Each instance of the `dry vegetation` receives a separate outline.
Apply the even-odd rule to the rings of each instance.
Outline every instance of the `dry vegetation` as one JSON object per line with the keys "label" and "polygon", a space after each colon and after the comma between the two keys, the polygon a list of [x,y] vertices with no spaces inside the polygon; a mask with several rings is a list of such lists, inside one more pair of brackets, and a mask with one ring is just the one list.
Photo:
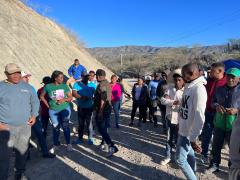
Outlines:
{"label": "dry vegetation", "polygon": [[[107,66],[113,71],[118,74],[121,74],[123,71],[123,75],[130,76],[135,76],[151,73],[154,71],[159,71],[167,69],[172,69],[183,65],[188,62],[196,62],[205,68],[214,62],[221,61],[228,59],[240,59],[240,40],[236,39],[231,39],[226,45],[205,47],[198,45],[190,48],[186,47],[170,48],[157,48],[146,46],[127,46],[112,48],[95,48],[89,49],[90,53],[95,56],[98,60]],[[120,54],[123,54],[123,65],[121,68],[120,59]]]}

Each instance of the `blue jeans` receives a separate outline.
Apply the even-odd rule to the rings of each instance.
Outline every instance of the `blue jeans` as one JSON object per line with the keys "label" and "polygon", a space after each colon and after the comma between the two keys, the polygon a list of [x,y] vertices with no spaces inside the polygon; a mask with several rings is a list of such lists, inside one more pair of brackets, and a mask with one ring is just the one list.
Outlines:
{"label": "blue jeans", "polygon": [[117,102],[112,102],[112,105],[115,117],[115,125],[118,126],[119,126],[119,122],[120,110],[120,101],[115,101]]}
{"label": "blue jeans", "polygon": [[98,128],[98,130],[100,134],[102,137],[102,141],[101,145],[102,144],[105,142],[110,146],[114,146],[114,145],[109,135],[107,129],[107,125],[105,124],[109,121],[111,113],[111,109],[106,109],[108,110],[104,110],[103,113],[102,117],[99,117],[97,112],[95,121],[96,119],[96,124]]}
{"label": "blue jeans", "polygon": [[197,180],[197,178],[195,174],[196,168],[196,162],[194,150],[192,149],[190,141],[186,138],[188,137],[184,137],[180,135],[179,134],[178,139],[176,151],[176,161],[178,165],[181,169],[184,174],[188,180]]}
{"label": "blue jeans", "polygon": [[216,113],[212,112],[207,112],[206,110],[205,115],[205,121],[202,134],[203,135],[202,144],[202,152],[201,154],[205,157],[207,158],[208,156],[209,146],[213,133],[214,126],[213,124],[214,114]]}
{"label": "blue jeans", "polygon": [[64,133],[65,139],[67,144],[70,144],[70,134],[69,121],[71,114],[70,106],[65,109],[60,111],[49,110],[49,115],[51,119],[52,122],[56,124],[55,125],[57,124],[57,126],[53,126],[53,137],[54,145],[58,146],[59,145],[60,145],[59,139],[60,131],[60,125],[62,128]]}

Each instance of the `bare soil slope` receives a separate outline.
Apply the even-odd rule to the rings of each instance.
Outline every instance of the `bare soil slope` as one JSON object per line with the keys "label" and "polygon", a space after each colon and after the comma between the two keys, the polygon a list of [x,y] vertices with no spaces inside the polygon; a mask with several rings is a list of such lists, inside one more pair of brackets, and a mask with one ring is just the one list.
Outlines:
{"label": "bare soil slope", "polygon": [[6,64],[10,62],[14,62],[18,64],[26,71],[32,73],[33,76],[31,80],[33,85],[38,87],[43,76],[51,74],[53,70],[57,69],[67,73],[67,69],[72,63],[75,58],[78,58],[83,65],[87,67],[88,70],[92,69],[103,68],[107,71],[108,76],[110,76],[111,72],[88,53],[84,48],[79,46],[63,29],[54,22],[47,18],[40,15],[30,8],[26,6],[18,0],[0,0],[0,63],[1,67],[0,74],[0,79],[5,78],[3,71]]}

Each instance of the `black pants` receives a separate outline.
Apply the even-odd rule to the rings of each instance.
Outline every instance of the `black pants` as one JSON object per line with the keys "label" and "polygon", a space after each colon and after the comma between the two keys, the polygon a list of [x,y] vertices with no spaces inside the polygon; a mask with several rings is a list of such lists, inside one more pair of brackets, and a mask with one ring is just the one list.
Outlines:
{"label": "black pants", "polygon": [[211,165],[215,164],[218,168],[221,162],[221,151],[223,147],[225,140],[228,144],[230,143],[231,131],[225,131],[221,129],[217,128],[214,128],[214,133],[212,147],[212,156]]}
{"label": "black pants", "polygon": [[153,120],[153,114],[151,102],[149,101],[147,104],[148,112],[150,122],[151,121]]}
{"label": "black pants", "polygon": [[47,135],[47,131],[49,120],[50,118],[48,114],[46,115],[41,115],[40,117],[42,125],[43,132],[45,139]]}
{"label": "black pants", "polygon": [[167,158],[171,158],[173,148],[175,147],[177,143],[178,133],[178,129],[176,124],[172,124],[170,120],[166,118],[167,128],[166,127],[167,131],[167,136],[166,151],[166,156]]}
{"label": "black pants", "polygon": [[151,109],[152,113],[151,113],[153,117],[154,123],[156,126],[158,121],[157,116],[157,111],[158,107],[159,107],[161,114],[161,116],[163,127],[165,130],[167,129],[166,124],[166,118],[165,120],[166,112],[166,106],[160,104],[160,106],[157,101],[158,100],[151,100]]}
{"label": "black pants", "polygon": [[14,149],[15,153],[15,175],[21,175],[25,170],[27,158],[27,153],[29,141],[31,134],[31,127],[26,124],[19,126],[9,126],[10,131],[0,131],[0,180],[7,180],[8,176],[9,165],[10,165],[9,161],[11,157],[12,153],[12,149]]}
{"label": "black pants", "polygon": [[85,123],[86,121],[87,126],[88,136],[89,138],[89,126],[92,118],[93,110],[92,108],[78,108],[78,119],[79,125],[78,129],[79,139],[82,140],[83,138]]}
{"label": "black pants", "polygon": [[32,127],[32,137],[36,137],[41,148],[42,153],[43,155],[48,153],[48,149],[46,139],[42,130],[42,125],[40,119],[39,121],[39,117],[37,117],[36,122]]}
{"label": "black pants", "polygon": [[160,110],[161,114],[162,123],[163,125],[163,129],[166,130],[167,128],[167,124],[165,116],[166,118],[166,106],[164,105],[159,105]]}
{"label": "black pants", "polygon": [[135,121],[134,120],[135,115],[138,108],[139,108],[139,121],[146,121],[146,117],[147,105],[145,104],[141,104],[137,102],[133,102],[131,116],[131,122]]}
{"label": "black pants", "polygon": [[166,121],[167,125],[166,123],[167,128],[166,126],[167,132],[167,136],[168,144],[171,146],[173,146],[177,144],[178,132],[178,128],[176,124],[172,124],[170,120],[168,119],[166,119]]}
{"label": "black pants", "polygon": [[111,148],[112,146],[113,148],[114,144],[111,139],[107,129],[108,129],[108,124],[110,120],[111,112],[111,107],[110,109],[104,110],[103,113],[102,117],[100,117],[99,118],[98,113],[97,113],[95,118],[97,127],[99,132],[102,137],[102,143],[106,142],[106,144],[108,144]]}

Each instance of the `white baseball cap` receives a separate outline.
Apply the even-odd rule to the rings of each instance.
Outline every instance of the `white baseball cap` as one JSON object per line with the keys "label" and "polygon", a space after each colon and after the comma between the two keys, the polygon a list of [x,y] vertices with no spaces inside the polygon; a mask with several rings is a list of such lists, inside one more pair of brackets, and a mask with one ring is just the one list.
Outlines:
{"label": "white baseball cap", "polygon": [[24,72],[26,71],[21,71],[21,76],[24,77],[28,77],[33,76],[29,73]]}

